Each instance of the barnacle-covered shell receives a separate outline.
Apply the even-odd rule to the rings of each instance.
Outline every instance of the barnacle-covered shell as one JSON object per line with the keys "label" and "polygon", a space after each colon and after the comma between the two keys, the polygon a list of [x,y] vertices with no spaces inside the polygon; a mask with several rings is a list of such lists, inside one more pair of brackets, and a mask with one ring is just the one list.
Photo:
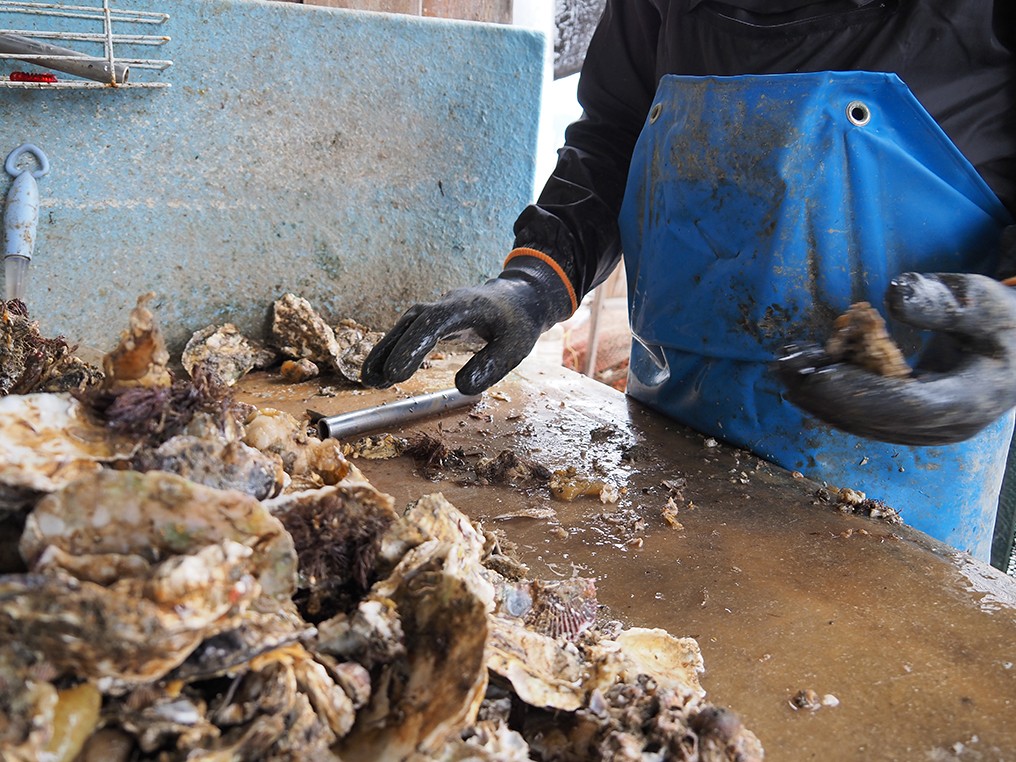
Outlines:
{"label": "barnacle-covered shell", "polygon": [[233,490],[217,490],[196,484],[177,475],[156,471],[145,473],[105,470],[81,479],[42,499],[27,519],[19,547],[23,558],[31,568],[50,544],[76,556],[115,554],[140,557],[152,564],[178,554],[189,554],[226,539],[258,548],[251,568],[267,595],[283,598],[291,597],[296,581],[296,556],[291,539],[279,521],[255,498]]}
{"label": "barnacle-covered shell", "polygon": [[253,369],[267,367],[276,359],[275,352],[244,336],[234,324],[227,323],[220,326],[209,326],[194,333],[188,341],[181,355],[181,362],[185,370],[193,376],[195,367],[201,365],[213,380],[220,385],[231,386]]}
{"label": "barnacle-covered shell", "polygon": [[67,394],[31,394],[10,396],[0,399],[0,515],[31,503],[41,493],[53,492],[80,477],[100,470],[103,464],[129,460],[139,447],[132,438],[113,433],[89,420],[79,402]]}

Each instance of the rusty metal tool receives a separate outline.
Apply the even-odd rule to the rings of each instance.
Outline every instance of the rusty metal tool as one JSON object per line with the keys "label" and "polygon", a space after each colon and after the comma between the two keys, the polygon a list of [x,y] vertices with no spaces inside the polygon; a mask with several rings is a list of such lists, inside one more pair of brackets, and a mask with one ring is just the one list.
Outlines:
{"label": "rusty metal tool", "polygon": [[481,395],[465,395],[453,388],[421,395],[398,401],[320,419],[317,424],[319,436],[323,439],[331,437],[346,439],[368,431],[384,428],[401,426],[413,421],[475,403],[481,399]]}

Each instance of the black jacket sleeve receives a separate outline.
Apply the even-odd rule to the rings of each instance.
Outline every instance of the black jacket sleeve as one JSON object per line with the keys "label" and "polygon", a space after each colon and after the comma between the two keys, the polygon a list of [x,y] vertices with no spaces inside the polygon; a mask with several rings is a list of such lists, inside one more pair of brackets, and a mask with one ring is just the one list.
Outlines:
{"label": "black jacket sleeve", "polygon": [[651,0],[609,0],[590,43],[578,84],[578,99],[584,115],[567,129],[557,165],[535,204],[525,208],[514,226],[516,246],[536,249],[551,255],[571,280],[578,299],[604,280],[616,265],[621,255],[617,221],[633,149],[649,110],[657,86],[656,57],[661,15]]}

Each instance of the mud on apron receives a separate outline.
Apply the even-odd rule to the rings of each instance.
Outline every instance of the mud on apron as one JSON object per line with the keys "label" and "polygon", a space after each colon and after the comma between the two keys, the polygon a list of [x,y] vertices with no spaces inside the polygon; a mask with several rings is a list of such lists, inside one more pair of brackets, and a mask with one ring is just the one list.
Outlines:
{"label": "mud on apron", "polygon": [[[896,75],[862,72],[726,77],[664,76],[634,154],[620,219],[634,339],[627,393],[693,428],[752,451],[777,464],[833,486],[855,488],[898,509],[908,524],[987,562],[1013,418],[1011,413],[968,442],[940,447],[906,447],[854,437],[824,425],[784,400],[770,364],[790,341],[825,342],[835,318],[854,302],[867,300],[885,316],[884,295],[891,278],[904,271],[994,273],[1000,230],[1012,220],[996,196]],[[923,337],[893,322],[889,327],[913,363]]]}

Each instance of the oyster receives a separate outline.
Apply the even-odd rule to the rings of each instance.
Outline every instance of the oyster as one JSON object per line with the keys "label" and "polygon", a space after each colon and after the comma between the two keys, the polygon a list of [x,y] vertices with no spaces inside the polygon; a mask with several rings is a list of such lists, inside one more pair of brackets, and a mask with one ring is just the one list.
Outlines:
{"label": "oyster", "polygon": [[358,471],[354,472],[343,454],[341,443],[331,438],[323,440],[308,436],[305,426],[287,413],[271,408],[262,408],[247,422],[243,442],[265,453],[277,456],[290,480],[285,489],[290,492],[336,484],[348,476],[356,476]]}
{"label": "oyster", "polygon": [[313,309],[307,300],[292,294],[287,294],[274,303],[272,311],[271,341],[283,355],[294,360],[307,360],[330,369],[352,383],[359,383],[361,367],[367,355],[382,335],[366,328],[349,319],[341,321],[335,330]]}
{"label": "oyster", "polygon": [[139,297],[129,317],[129,327],[121,334],[118,346],[103,358],[103,368],[106,375],[102,386],[109,389],[143,387],[148,388],[168,387],[173,380],[168,367],[170,357],[163,337],[147,304],[156,297],[153,291]]}
{"label": "oyster", "polygon": [[532,707],[547,708],[574,712],[585,704],[587,690],[583,682],[587,667],[577,649],[565,647],[554,638],[530,630],[517,620],[500,617],[493,617],[487,667],[508,682],[519,699]]}
{"label": "oyster", "polygon": [[320,374],[320,369],[315,363],[308,359],[304,358],[297,360],[287,360],[282,363],[279,370],[280,374],[287,382],[295,384],[303,382],[316,377]]}
{"label": "oyster", "polygon": [[240,614],[260,592],[260,587],[247,570],[250,548],[226,540],[189,556],[176,556],[154,567],[149,578],[124,578],[107,587],[88,581],[82,581],[61,570],[50,570],[45,574],[11,575],[0,577],[0,596],[5,604],[0,613],[0,631],[18,634],[18,641],[42,654],[60,671],[106,682],[106,687],[158,679],[183,662],[204,638],[236,626]]}
{"label": "oyster", "polygon": [[285,295],[274,303],[272,308],[271,341],[281,354],[292,359],[307,359],[319,364],[333,365],[341,350],[331,326],[317,313],[306,299],[290,293]]}
{"label": "oyster", "polygon": [[906,378],[912,376],[912,371],[899,348],[888,334],[885,322],[879,313],[867,302],[859,302],[850,306],[847,311],[836,319],[833,332],[827,341],[825,349],[833,360],[851,363],[882,376],[894,378]]}
{"label": "oyster", "polygon": [[22,645],[12,638],[6,636],[0,648],[0,727],[0,754],[5,761],[16,762],[34,762],[41,757],[43,750],[53,737],[58,696],[57,689],[43,676],[33,674],[36,660]]}
{"label": "oyster", "polygon": [[192,375],[199,364],[218,385],[231,386],[252,370],[271,366],[277,358],[275,352],[244,336],[234,324],[227,323],[221,326],[209,326],[194,333],[188,341],[181,355],[181,361],[185,370]]}
{"label": "oyster", "polygon": [[67,394],[29,394],[0,398],[0,515],[22,509],[34,503],[39,495],[57,490],[80,477],[98,471],[103,464],[128,461],[140,446],[131,438],[114,433],[90,421],[81,404]]}
{"label": "oyster", "polygon": [[296,576],[296,558],[290,535],[257,499],[236,491],[222,491],[204,487],[176,475],[156,471],[145,473],[106,470],[83,478],[40,501],[27,520],[19,547],[22,556],[31,569],[50,545],[80,559],[95,555],[101,559],[111,554],[135,557],[153,565],[179,554],[192,554],[211,544],[229,540],[259,549],[250,565],[266,595],[286,599],[294,593]]}
{"label": "oyster", "polygon": [[404,578],[393,599],[401,613],[405,631],[406,655],[382,668],[375,695],[362,712],[355,729],[340,745],[343,760],[393,762],[405,759],[415,752],[428,758],[474,721],[487,684],[487,673],[484,660],[487,629],[486,607],[483,601],[474,595],[466,581],[435,567],[418,569],[413,576]]}
{"label": "oyster", "polygon": [[236,489],[260,500],[280,492],[284,485],[285,475],[280,460],[263,453],[239,441],[227,441],[217,438],[177,435],[154,449],[141,450],[133,462],[134,469],[141,471],[163,471],[177,474],[197,483],[218,489]]}
{"label": "oyster", "polygon": [[339,351],[334,361],[335,368],[346,380],[352,383],[359,383],[362,366],[367,356],[376,344],[384,335],[380,332],[374,332],[350,319],[343,319],[335,329],[336,341],[339,347]]}

